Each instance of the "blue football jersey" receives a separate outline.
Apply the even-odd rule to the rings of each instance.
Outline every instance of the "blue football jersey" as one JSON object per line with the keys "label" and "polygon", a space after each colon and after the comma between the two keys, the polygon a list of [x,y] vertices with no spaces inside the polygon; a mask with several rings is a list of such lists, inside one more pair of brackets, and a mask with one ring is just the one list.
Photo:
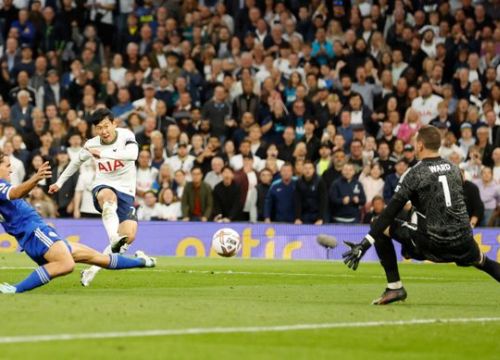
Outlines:
{"label": "blue football jersey", "polygon": [[33,233],[33,231],[38,227],[46,225],[43,220],[33,207],[23,199],[9,200],[9,192],[13,185],[0,178],[0,222],[7,233],[15,237],[22,248],[25,240]]}

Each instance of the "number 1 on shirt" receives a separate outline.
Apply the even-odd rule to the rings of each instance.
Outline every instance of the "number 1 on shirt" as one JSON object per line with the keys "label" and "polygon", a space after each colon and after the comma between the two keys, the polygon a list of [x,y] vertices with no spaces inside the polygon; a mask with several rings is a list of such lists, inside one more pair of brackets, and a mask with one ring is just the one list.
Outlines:
{"label": "number 1 on shirt", "polygon": [[443,189],[445,198],[445,202],[447,207],[451,207],[451,199],[449,187],[447,179],[445,175],[441,175],[440,177],[439,175],[439,182],[441,182]]}

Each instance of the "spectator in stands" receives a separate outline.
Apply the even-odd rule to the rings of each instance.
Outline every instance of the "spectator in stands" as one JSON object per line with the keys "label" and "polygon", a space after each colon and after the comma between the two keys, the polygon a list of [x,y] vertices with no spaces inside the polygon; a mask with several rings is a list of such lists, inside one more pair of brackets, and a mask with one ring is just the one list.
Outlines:
{"label": "spectator in stands", "polygon": [[56,207],[54,203],[44,190],[40,186],[36,186],[31,192],[29,196],[28,201],[36,210],[43,218],[55,218],[57,215]]}
{"label": "spectator in stands", "polygon": [[202,114],[203,118],[211,119],[212,134],[221,137],[227,136],[226,129],[236,127],[237,124],[235,120],[231,118],[231,107],[227,100],[227,94],[225,88],[221,85],[215,87],[214,92],[214,97],[203,105]]}
{"label": "spectator in stands", "polygon": [[394,166],[397,160],[391,157],[391,152],[388,144],[384,142],[381,142],[378,147],[378,156],[372,161],[379,164],[383,170],[382,175],[384,179],[390,174],[394,173]]}
{"label": "spectator in stands", "polygon": [[287,162],[291,162],[293,159],[293,153],[295,149],[296,144],[295,139],[296,138],[295,131],[293,127],[288,126],[284,129],[283,134],[283,143],[278,146],[278,158],[283,161]]}
{"label": "spectator in stands", "polygon": [[494,152],[493,150],[492,158],[494,166],[493,167],[493,177],[494,181],[498,184],[500,184],[500,148],[495,148]]}
{"label": "spectator in stands", "polygon": [[465,160],[466,153],[463,153],[462,149],[456,144],[457,140],[453,132],[449,131],[448,131],[444,137],[442,141],[442,144],[439,150],[439,155],[445,159],[449,159],[452,153],[457,153],[460,157],[461,161]]}
{"label": "spectator in stands", "polygon": [[479,189],[481,199],[484,204],[484,217],[481,226],[486,226],[493,214],[497,209],[500,205],[500,185],[495,183],[493,180],[492,168],[488,167],[483,167],[481,171],[481,178],[474,182]]}
{"label": "spectator in stands", "polygon": [[24,164],[18,159],[14,155],[14,147],[12,141],[9,140],[4,143],[3,147],[3,151],[4,155],[10,157],[11,169],[11,179],[10,183],[15,186],[21,184],[25,177],[26,173]]}
{"label": "spectator in stands", "polygon": [[381,196],[377,195],[377,196],[373,197],[371,204],[371,210],[364,216],[363,221],[364,224],[370,224],[374,218],[378,217],[381,214],[385,207],[385,203],[383,198]]}
{"label": "spectator in stands", "polygon": [[316,162],[316,173],[320,176],[321,176],[327,171],[331,164],[331,149],[329,144],[327,143],[321,143],[320,147],[319,148],[319,158]]}
{"label": "spectator in stands", "polygon": [[226,165],[222,171],[222,181],[215,186],[213,193],[213,220],[217,222],[229,222],[238,220],[242,209],[241,202],[237,200],[241,198],[241,190],[239,185],[234,182],[234,170]]}
{"label": "spectator in stands", "polygon": [[363,163],[363,146],[361,141],[359,140],[353,140],[350,146],[350,155],[347,161],[353,165],[354,165],[355,173],[356,175],[360,173],[362,170],[364,164]]}
{"label": "spectator in stands", "polygon": [[170,188],[166,188],[161,191],[159,196],[161,207],[160,214],[161,212],[160,218],[163,220],[172,221],[176,221],[182,217],[182,212],[181,203]]}
{"label": "spectator in stands", "polygon": [[143,221],[156,220],[160,219],[162,216],[162,206],[157,201],[156,194],[151,190],[145,192],[144,197],[144,203],[138,207],[137,212],[137,217],[139,221]]}
{"label": "spectator in stands", "polygon": [[186,174],[190,172],[191,168],[193,168],[195,157],[189,154],[188,149],[188,144],[184,142],[180,142],[178,145],[177,154],[171,157],[166,160],[172,170],[172,171],[183,170]]}
{"label": "spectator in stands", "polygon": [[394,134],[393,124],[388,120],[387,120],[382,123],[381,129],[381,133],[377,140],[378,143],[384,142],[388,144],[391,152],[394,150],[394,144],[397,139],[397,138]]}
{"label": "spectator in stands", "polygon": [[158,170],[150,166],[151,164],[151,153],[147,150],[141,150],[139,154],[137,164],[138,164],[137,171],[136,199],[136,202],[142,205],[144,201],[144,196],[146,192],[152,190],[155,182],[158,176]]}
{"label": "spectator in stands", "polygon": [[316,174],[315,167],[313,163],[308,159],[304,164],[304,169],[303,174],[297,181],[295,189],[295,202],[295,224],[311,224],[322,225],[326,220],[326,212],[328,193],[324,182],[321,177]]}
{"label": "spectator in stands", "polygon": [[416,110],[412,108],[408,108],[405,115],[404,123],[400,125],[397,134],[397,138],[401,139],[406,144],[410,143],[422,125],[420,121],[419,114]]}
{"label": "spectator in stands", "polygon": [[484,215],[484,205],[481,199],[479,189],[474,183],[465,179],[465,173],[462,169],[461,171],[463,179],[464,200],[466,204],[467,210],[470,220],[471,227],[474,228],[482,223]]}
{"label": "spectator in stands", "polygon": [[[75,190],[78,182],[79,173],[77,172],[71,176],[54,196],[54,200],[56,204],[59,217],[67,218],[72,216],[74,212],[74,203],[73,199],[75,194]],[[54,184],[69,164],[70,160],[66,147],[62,146],[57,149],[56,156],[56,163],[52,171],[53,178],[51,179]]]}
{"label": "spectator in stands", "polygon": [[331,184],[342,176],[342,170],[347,161],[346,153],[340,149],[332,153],[331,159],[331,163],[329,168],[323,173],[322,177],[325,183],[327,189],[330,189]]}
{"label": "spectator in stands", "polygon": [[177,170],[179,171],[174,172],[174,179],[172,184],[172,188],[174,191],[177,198],[182,199],[182,197],[185,187],[187,184],[186,175],[184,171],[182,170]]}
{"label": "spectator in stands", "polygon": [[431,121],[439,115],[438,109],[438,105],[443,99],[442,97],[433,94],[432,90],[432,86],[430,82],[425,80],[421,83],[420,90],[420,96],[414,99],[411,104],[412,108],[416,110],[420,117],[422,124],[425,125],[429,124]]}
{"label": "spectator in stands", "polygon": [[483,167],[479,148],[475,146],[471,146],[469,150],[469,154],[467,162],[461,164],[461,168],[465,170],[466,178],[472,181],[477,180],[481,178],[481,172]]}
{"label": "spectator in stands", "polygon": [[409,167],[413,167],[418,161],[416,157],[415,150],[412,144],[406,144],[404,147],[403,157],[409,165]]}
{"label": "spectator in stands", "polygon": [[342,169],[342,177],[334,182],[331,186],[329,190],[330,208],[332,212],[332,216],[333,222],[340,223],[359,223],[361,219],[361,207],[365,205],[366,199],[363,187],[359,181],[355,179],[355,169],[353,164],[347,162]]}
{"label": "spectator in stands", "polygon": [[399,159],[394,166],[395,172],[385,177],[385,181],[383,189],[383,198],[387,204],[394,194],[397,186],[401,178],[408,168],[408,164],[405,159]]}
{"label": "spectator in stands", "polygon": [[214,189],[217,184],[221,181],[222,181],[222,170],[224,167],[224,162],[222,158],[220,157],[213,157],[211,163],[211,171],[209,171],[206,175],[204,179],[204,182],[208,184],[211,188],[212,189]]}
{"label": "spectator in stands", "polygon": [[365,167],[359,177],[359,180],[363,187],[364,192],[366,197],[366,206],[369,208],[374,197],[377,196],[382,196],[385,183],[382,177],[383,173],[383,169],[379,163],[374,163],[373,165]]}
{"label": "spectator in stands", "polygon": [[33,127],[31,115],[33,111],[34,107],[30,103],[29,92],[22,90],[17,93],[17,102],[12,106],[11,111],[11,119],[12,123],[18,132],[23,133],[29,132]]}
{"label": "spectator in stands", "polygon": [[239,220],[248,221],[250,216],[251,206],[253,202],[251,198],[253,189],[255,188],[258,182],[258,176],[255,170],[254,161],[254,157],[250,154],[243,157],[243,165],[242,169],[235,172],[234,176],[234,180],[236,184],[240,186],[240,198],[239,200],[242,207]]}
{"label": "spectator in stands", "polygon": [[212,214],[213,208],[213,202],[212,191],[209,185],[208,185],[202,181],[203,177],[203,173],[199,167],[194,167],[191,171],[191,175],[192,181],[186,184],[182,196],[182,205],[183,221],[199,221],[206,222]]}
{"label": "spectator in stands", "polygon": [[469,149],[470,147],[475,145],[476,140],[473,136],[473,131],[472,126],[470,123],[466,122],[460,126],[461,136],[458,142],[461,150],[465,154],[469,153]]}
{"label": "spectator in stands", "polygon": [[265,200],[269,189],[273,180],[273,174],[271,170],[265,167],[259,174],[259,182],[255,188],[251,191],[250,196],[251,202],[250,206],[251,206],[249,213],[250,213],[250,222],[265,221],[264,213],[265,205]]}
{"label": "spectator in stands", "polygon": [[292,223],[295,219],[294,193],[296,185],[296,181],[293,177],[293,166],[289,163],[285,163],[280,170],[281,179],[273,183],[266,195],[264,207],[264,214],[265,222],[270,223],[271,221],[276,222],[285,222]]}

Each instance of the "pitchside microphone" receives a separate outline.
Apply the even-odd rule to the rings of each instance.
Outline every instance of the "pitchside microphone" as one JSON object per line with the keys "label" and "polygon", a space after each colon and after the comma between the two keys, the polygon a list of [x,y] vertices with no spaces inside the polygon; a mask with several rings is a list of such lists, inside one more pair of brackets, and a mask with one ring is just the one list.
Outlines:
{"label": "pitchside microphone", "polygon": [[319,234],[316,239],[319,245],[323,246],[326,250],[326,258],[329,259],[330,257],[330,250],[334,249],[337,245],[338,244],[336,238],[333,236],[328,235],[324,234]]}

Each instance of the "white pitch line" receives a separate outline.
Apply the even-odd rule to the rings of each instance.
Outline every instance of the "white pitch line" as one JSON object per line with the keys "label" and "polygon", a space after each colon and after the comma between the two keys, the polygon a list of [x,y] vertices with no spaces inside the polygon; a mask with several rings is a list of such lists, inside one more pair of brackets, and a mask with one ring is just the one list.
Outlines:
{"label": "white pitch line", "polygon": [[[360,278],[365,277],[378,279],[381,278],[386,278],[382,275],[374,275],[352,274],[336,274],[314,273],[291,273],[269,272],[260,272],[238,271],[220,271],[198,270],[184,270],[152,269],[148,271],[157,272],[180,273],[192,274],[203,274],[226,275],[255,275],[278,276],[316,277],[339,278]],[[405,279],[414,280],[444,280],[444,278],[436,277],[405,276]],[[143,270],[137,269],[129,271],[141,271]]]}
{"label": "white pitch line", "polygon": [[387,326],[406,326],[436,324],[477,323],[500,322],[500,317],[483,317],[479,318],[419,319],[408,320],[386,321],[349,322],[326,323],[265,326],[241,327],[218,327],[175,329],[144,330],[138,331],[110,332],[104,332],[72,334],[36,335],[20,336],[0,337],[0,344],[31,343],[58,341],[122,338],[143,337],[177,336],[188,335],[213,334],[242,333],[282,332],[347,328],[361,328]]}
{"label": "white pitch line", "polygon": [[[308,277],[344,278],[370,278],[377,279],[386,278],[382,275],[347,274],[336,274],[314,273],[292,273],[270,272],[260,272],[238,271],[221,271],[199,270],[179,270],[157,269],[149,269],[146,271],[155,272],[197,274],[231,275],[253,275],[276,276]],[[410,276],[405,276],[405,279],[412,280],[429,280],[440,281],[445,279],[440,277]],[[34,270],[34,267],[17,267],[13,266],[9,267],[5,266],[0,268],[0,270]],[[128,272],[140,272],[145,271],[142,269],[129,269]]]}

